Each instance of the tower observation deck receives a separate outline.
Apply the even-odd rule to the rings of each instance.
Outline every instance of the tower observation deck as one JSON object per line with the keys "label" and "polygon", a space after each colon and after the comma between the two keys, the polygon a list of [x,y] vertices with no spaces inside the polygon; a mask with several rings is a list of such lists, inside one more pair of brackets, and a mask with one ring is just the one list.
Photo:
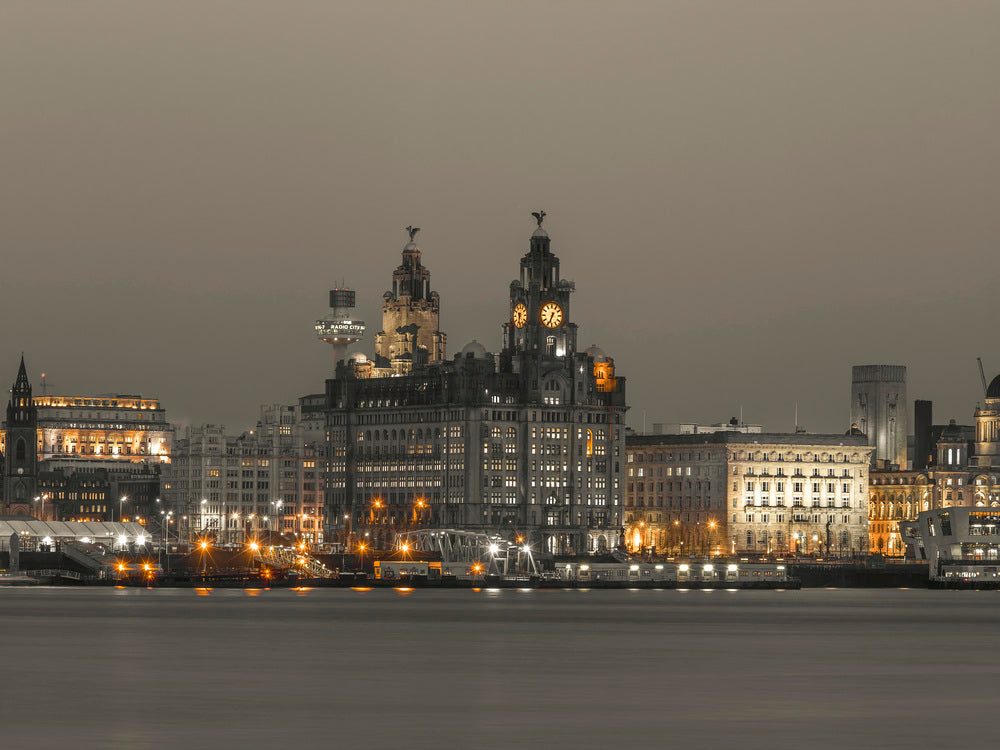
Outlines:
{"label": "tower observation deck", "polygon": [[314,327],[319,340],[331,345],[333,349],[333,366],[335,371],[337,363],[343,359],[348,346],[357,342],[362,338],[366,329],[365,323],[352,317],[351,313],[355,306],[355,291],[346,289],[332,289],[330,293],[330,306],[331,310],[324,318],[317,320]]}

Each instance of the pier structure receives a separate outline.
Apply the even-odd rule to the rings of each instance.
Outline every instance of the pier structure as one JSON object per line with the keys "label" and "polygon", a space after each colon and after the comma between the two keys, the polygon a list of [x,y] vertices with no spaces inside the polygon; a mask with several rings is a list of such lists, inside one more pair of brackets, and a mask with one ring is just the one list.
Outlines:
{"label": "pier structure", "polygon": [[454,529],[417,529],[396,534],[395,549],[409,553],[425,552],[439,554],[443,563],[462,563],[470,565],[481,564],[484,574],[502,576],[523,575],[538,576],[539,572],[530,546],[522,539],[511,541],[500,536]]}

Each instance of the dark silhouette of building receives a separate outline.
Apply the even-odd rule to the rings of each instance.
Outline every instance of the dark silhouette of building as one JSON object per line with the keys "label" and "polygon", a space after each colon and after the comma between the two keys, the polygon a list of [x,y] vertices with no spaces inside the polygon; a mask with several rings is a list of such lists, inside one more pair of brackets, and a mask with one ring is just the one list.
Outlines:
{"label": "dark silhouette of building", "polygon": [[22,355],[18,372],[7,408],[6,419],[4,423],[5,437],[3,489],[3,505],[5,513],[32,512],[32,505],[37,492],[38,469],[37,450],[37,411],[32,398],[32,390]]}

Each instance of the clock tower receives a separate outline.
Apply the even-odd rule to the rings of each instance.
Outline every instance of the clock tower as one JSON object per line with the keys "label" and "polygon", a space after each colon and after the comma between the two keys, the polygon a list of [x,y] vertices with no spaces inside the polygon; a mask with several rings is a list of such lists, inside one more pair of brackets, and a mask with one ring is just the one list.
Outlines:
{"label": "clock tower", "polygon": [[573,282],[559,278],[559,260],[550,250],[550,238],[542,225],[545,215],[544,211],[533,213],[538,225],[531,237],[529,250],[521,259],[520,278],[510,283],[510,316],[504,327],[505,353],[509,356],[520,354],[531,354],[555,357],[572,357],[576,352],[577,325],[570,321],[570,295],[575,289]]}

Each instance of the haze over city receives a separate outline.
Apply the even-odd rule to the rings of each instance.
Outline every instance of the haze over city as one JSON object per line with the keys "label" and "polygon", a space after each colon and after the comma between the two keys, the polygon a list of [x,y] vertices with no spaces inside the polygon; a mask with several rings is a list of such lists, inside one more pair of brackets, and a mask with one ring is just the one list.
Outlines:
{"label": "haze over city", "polygon": [[49,2],[0,7],[0,161],[3,329],[0,342],[9,383],[23,350],[34,382],[46,371],[54,393],[140,393],[160,399],[172,421],[249,426],[260,403],[288,402],[321,389],[330,372],[330,349],[316,341],[311,324],[326,312],[327,290],[345,280],[370,331],[354,351],[371,352],[382,297],[413,224],[440,303],[449,357],[474,338],[496,351],[509,312],[507,291],[535,224],[529,212],[542,209],[563,274],[578,285],[572,308],[582,346],[599,343],[629,380],[629,422],[722,421],[736,414],[776,430],[791,430],[796,402],[801,423],[814,432],[846,430],[851,364],[907,364],[909,397],[934,399],[936,420],[967,422],[982,392],[974,358],[983,356],[989,378],[1000,369],[994,335],[1000,115],[996,86],[1000,8],[994,3],[678,4],[650,3],[352,4]]}

